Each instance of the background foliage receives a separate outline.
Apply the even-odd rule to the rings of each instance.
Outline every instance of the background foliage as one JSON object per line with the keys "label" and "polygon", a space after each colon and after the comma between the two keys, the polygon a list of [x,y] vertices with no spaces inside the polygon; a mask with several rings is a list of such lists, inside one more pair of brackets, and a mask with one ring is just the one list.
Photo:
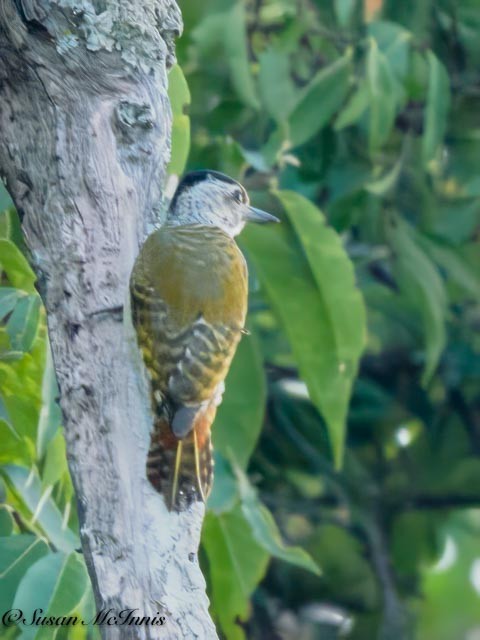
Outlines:
{"label": "background foliage", "polygon": [[[178,65],[170,72],[170,93],[174,117],[171,175],[189,168],[216,168],[244,181],[255,204],[280,216],[283,222],[274,228],[247,229],[239,241],[249,260],[251,279],[249,335],[243,339],[228,379],[225,397],[215,424],[216,477],[204,528],[201,555],[217,626],[227,640],[247,638],[318,638],[454,640],[480,635],[480,400],[479,389],[480,259],[478,249],[479,212],[480,100],[480,9],[474,0],[205,0],[201,3],[182,1],[185,33],[178,43]],[[44,315],[24,253],[18,221],[4,196],[0,221],[0,423],[2,478],[0,517],[0,609],[37,607],[40,588],[46,611],[92,616],[92,597],[78,545],[76,514],[56,399],[57,393],[47,345]],[[19,634],[11,628],[1,638]]]}

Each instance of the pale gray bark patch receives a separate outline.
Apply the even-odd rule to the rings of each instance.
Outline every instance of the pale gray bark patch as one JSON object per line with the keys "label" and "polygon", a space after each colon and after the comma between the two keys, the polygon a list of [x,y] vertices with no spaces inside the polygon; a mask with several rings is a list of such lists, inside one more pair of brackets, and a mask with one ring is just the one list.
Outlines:
{"label": "pale gray bark patch", "polygon": [[0,171],[18,209],[47,312],[50,338],[60,388],[69,463],[80,513],[82,544],[98,608],[137,608],[143,616],[166,612],[166,627],[103,627],[103,638],[216,638],[197,556],[203,510],[201,504],[182,514],[169,513],[145,477],[145,466],[151,423],[147,383],[142,373],[132,328],[117,311],[126,301],[130,271],[143,239],[155,223],[169,154],[171,116],[167,93],[167,69],[174,59],[174,38],[181,32],[181,16],[173,0],[0,0]]}

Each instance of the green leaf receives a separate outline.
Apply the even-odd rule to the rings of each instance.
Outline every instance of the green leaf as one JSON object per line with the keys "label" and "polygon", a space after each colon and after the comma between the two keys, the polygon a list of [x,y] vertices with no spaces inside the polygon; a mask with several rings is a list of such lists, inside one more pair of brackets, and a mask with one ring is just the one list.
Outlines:
{"label": "green leaf", "polygon": [[[13,396],[9,387],[10,379],[6,378],[2,383],[2,394],[3,392],[2,403],[8,413],[4,420],[6,425],[0,425],[0,431],[5,443],[5,448],[0,449],[0,459],[4,463],[14,462],[28,466],[32,464],[35,455],[34,446],[35,429],[38,419],[38,411],[33,393],[30,385],[31,381],[25,377],[20,379],[20,385],[13,385]],[[23,398],[16,395],[18,386],[21,386],[22,381],[25,390],[29,391]],[[10,370],[9,366],[3,363],[3,371]],[[23,358],[14,364],[23,365]],[[11,431],[10,438],[7,432]]]}
{"label": "green leaf", "polygon": [[[410,538],[413,544],[419,546],[419,542],[431,545],[433,540],[442,538],[444,545],[442,559],[434,565],[422,558],[415,568],[421,567],[422,591],[422,605],[419,615],[417,636],[419,640],[447,640],[468,638],[472,629],[478,628],[478,611],[479,597],[476,579],[479,566],[478,561],[478,531],[477,527],[472,531],[473,518],[468,518],[457,511],[443,524],[441,537],[438,533],[438,524],[434,521],[429,525],[430,538],[425,535],[426,541],[419,537],[417,530]],[[412,514],[424,519],[432,516],[428,513]],[[410,557],[405,554],[407,561]]]}
{"label": "green leaf", "polygon": [[424,165],[428,166],[435,157],[439,147],[443,142],[447,124],[447,119],[450,106],[450,83],[448,74],[444,66],[432,52],[428,50],[427,57],[429,69],[428,74],[428,89],[424,120],[424,132],[422,142],[422,152]]}
{"label": "green leaf", "polygon": [[0,320],[3,320],[15,307],[17,303],[25,294],[25,293],[15,288],[7,287],[0,287]]}
{"label": "green leaf", "polygon": [[2,181],[0,179],[0,211],[3,211],[8,208],[12,206],[12,201]]}
{"label": "green leaf", "polygon": [[30,267],[26,259],[14,243],[7,239],[0,238],[0,270],[5,272],[9,281],[12,286],[30,293],[36,293],[34,285],[36,280],[36,276]]}
{"label": "green leaf", "polygon": [[[37,436],[37,428],[41,406],[41,392],[40,383],[43,373],[44,363],[45,337],[37,339],[28,353],[20,353],[20,358],[13,362],[7,363],[0,361],[0,382],[2,397],[2,403],[8,417],[8,421],[12,424],[18,434],[28,440],[32,455],[34,455],[34,449],[31,449]],[[0,337],[2,331],[0,327]]]}
{"label": "green leaf", "polygon": [[379,48],[386,57],[394,74],[401,80],[404,80],[408,71],[410,47],[412,38],[412,34],[398,24],[381,20],[370,22],[368,28],[368,34],[372,36],[377,43]]}
{"label": "green leaf", "polygon": [[261,282],[276,312],[283,324],[303,378],[307,385],[311,399],[325,419],[337,467],[341,464],[345,434],[345,421],[353,383],[357,372],[359,359],[365,345],[366,329],[365,309],[361,295],[355,286],[353,267],[336,232],[327,226],[321,212],[308,200],[296,193],[284,191],[277,194],[292,224],[295,236],[285,223],[272,228],[246,229],[244,240]]}
{"label": "green leaf", "polygon": [[367,84],[363,82],[352,95],[347,102],[344,108],[340,112],[335,122],[334,128],[337,132],[358,122],[366,111],[369,104],[370,96]]}
{"label": "green leaf", "polygon": [[212,432],[214,448],[226,458],[230,458],[230,452],[234,453],[236,463],[245,468],[254,449],[262,427],[266,397],[266,389],[264,372],[257,342],[254,335],[249,335],[242,338],[225,383],[225,391],[222,403],[219,408]]}
{"label": "green leaf", "polygon": [[12,514],[9,508],[5,505],[0,507],[0,537],[6,537],[12,535],[14,530],[15,522],[13,518]]}
{"label": "green leaf", "polygon": [[218,54],[218,49],[223,46],[223,27],[225,19],[225,11],[208,15],[196,25],[191,34],[192,39],[195,45],[196,53],[202,61],[207,61]]}
{"label": "green leaf", "polygon": [[209,562],[209,572],[212,588],[211,598],[213,613],[226,637],[230,640],[243,640],[245,636],[241,626],[237,624],[237,620],[244,621],[248,619],[249,609],[249,598],[264,575],[269,561],[269,555],[256,541],[238,505],[233,511],[217,515],[209,511],[205,518],[202,540]]}
{"label": "green leaf", "polygon": [[447,301],[443,282],[435,266],[418,245],[413,232],[406,223],[397,218],[391,218],[388,230],[388,234],[395,258],[395,269],[398,282],[402,291],[414,306],[422,321],[425,344],[425,364],[421,383],[426,386],[432,378],[446,343],[445,321],[447,309]]}
{"label": "green leaf", "polygon": [[64,523],[60,511],[50,496],[48,492],[43,491],[40,479],[34,469],[30,471],[21,467],[7,464],[3,469],[8,478],[32,514],[32,520],[38,522],[49,539],[56,548],[68,553],[79,547],[80,543],[78,536]]}
{"label": "green leaf", "polygon": [[[6,407],[1,395],[0,396],[0,419],[5,419],[8,423],[9,419],[9,415]],[[0,494],[0,502],[1,500],[1,492]],[[1,483],[0,481],[0,485],[1,487]]]}
{"label": "green leaf", "polygon": [[387,58],[379,49],[377,42],[372,38],[370,42],[370,47],[367,60],[367,78],[370,101],[369,144],[371,151],[375,151],[383,145],[389,137],[396,116],[396,87],[391,68]]}
{"label": "green leaf", "polygon": [[39,322],[41,303],[40,298],[37,293],[20,298],[7,323],[6,327],[10,340],[11,345],[13,350],[25,352],[29,351],[37,334]]}
{"label": "green leaf", "polygon": [[45,460],[42,471],[42,483],[43,487],[47,487],[51,485],[55,485],[68,471],[65,440],[62,432],[58,431],[55,438],[50,443],[47,449]]}
{"label": "green leaf", "polygon": [[20,436],[9,422],[1,418],[0,419],[0,441],[2,444],[0,451],[0,464],[12,463],[23,464],[27,465],[31,463],[30,451],[24,439]]}
{"label": "green leaf", "polygon": [[256,93],[255,86],[251,72],[248,52],[245,9],[243,3],[237,2],[230,11],[225,14],[222,25],[225,51],[230,68],[232,83],[238,95],[246,105],[259,110],[259,102]]}
{"label": "green leaf", "polygon": [[296,105],[289,118],[290,135],[293,146],[298,146],[304,143],[324,127],[340,107],[346,96],[349,88],[349,81],[352,69],[352,51],[348,50],[344,55],[329,66],[321,70],[309,84],[302,91]]}
{"label": "green leaf", "polygon": [[238,494],[236,480],[229,461],[218,452],[214,450],[214,482],[211,494],[208,498],[207,507],[215,513],[220,513],[231,510],[238,499]]}
{"label": "green leaf", "polygon": [[48,546],[45,540],[31,535],[25,535],[14,535],[0,538],[0,583],[2,587],[0,590],[0,610],[2,613],[10,609],[14,600],[19,584],[29,567],[48,553]]}
{"label": "green leaf", "polygon": [[478,225],[480,225],[480,199],[476,198],[475,199],[459,200],[454,200],[451,202],[444,202],[438,207],[432,231],[448,240],[452,244],[460,244],[468,241],[473,235]]}
{"label": "green leaf", "polygon": [[0,237],[12,241],[16,246],[22,250],[25,246],[21,226],[21,224],[16,211],[11,205],[10,208],[3,210],[0,209]]}
{"label": "green leaf", "polygon": [[299,547],[285,545],[272,515],[268,509],[259,501],[256,492],[249,482],[247,477],[238,466],[234,467],[237,478],[242,504],[242,511],[251,528],[256,541],[273,556],[318,575],[321,573],[318,566],[306,551]]}
{"label": "green leaf", "polygon": [[296,96],[296,91],[291,78],[289,55],[285,52],[275,48],[271,47],[263,52],[259,57],[260,68],[259,71],[259,89],[263,104],[268,113],[278,122],[282,122],[286,120],[295,104]]}
{"label": "green leaf", "polygon": [[92,624],[95,618],[97,611],[94,595],[92,589],[87,589],[85,596],[77,609],[79,612],[81,620],[85,621],[86,625],[82,627],[84,636],[68,638],[68,640],[101,640],[101,637],[98,625]]}
{"label": "green leaf", "polygon": [[180,66],[176,63],[169,72],[168,81],[168,91],[172,112],[173,119],[172,124],[171,155],[170,162],[167,169],[170,174],[181,175],[184,171],[190,149],[190,117],[185,113],[191,101],[190,93],[186,79]]}
{"label": "green leaf", "polygon": [[267,170],[277,162],[281,161],[283,151],[290,148],[291,144],[288,140],[289,132],[289,128],[287,123],[284,123],[273,130],[267,141],[261,150],[261,154],[267,166]]}
{"label": "green leaf", "polygon": [[[32,620],[34,611],[39,608],[43,610],[42,616],[49,617],[57,617],[68,616],[76,610],[89,587],[89,581],[83,558],[73,551],[69,555],[62,553],[50,554],[38,560],[27,570],[20,583],[14,601],[13,608],[17,608],[22,610],[27,620]],[[54,640],[61,626],[52,626],[22,625],[22,639],[29,640]]]}
{"label": "green leaf", "polygon": [[401,172],[403,164],[403,157],[401,156],[392,168],[379,178],[373,180],[366,184],[365,189],[369,192],[375,195],[382,196],[389,192],[396,184]]}
{"label": "green leaf", "polygon": [[480,275],[477,270],[465,260],[458,248],[420,235],[419,240],[421,245],[435,262],[436,262],[445,270],[447,279],[455,284],[467,295],[477,301],[480,301]]}
{"label": "green leaf", "polygon": [[45,339],[45,347],[46,355],[42,383],[42,404],[39,417],[37,429],[37,455],[40,460],[43,457],[46,447],[57,431],[62,421],[61,409],[57,401],[59,396],[59,392],[55,374],[49,341]]}
{"label": "green leaf", "polygon": [[339,25],[343,28],[347,27],[350,22],[358,0],[334,0],[334,6],[337,19]]}
{"label": "green leaf", "polygon": [[[306,543],[311,554],[323,569],[323,577],[327,583],[329,592],[334,600],[339,600],[349,602],[355,602],[368,608],[374,607],[379,595],[376,577],[369,563],[365,557],[365,551],[361,542],[350,532],[343,527],[330,524],[323,523],[316,527]],[[399,636],[391,636],[392,640]]]}
{"label": "green leaf", "polygon": [[23,352],[17,351],[12,350],[10,339],[5,327],[0,327],[0,362],[7,362],[20,359],[23,355]]}

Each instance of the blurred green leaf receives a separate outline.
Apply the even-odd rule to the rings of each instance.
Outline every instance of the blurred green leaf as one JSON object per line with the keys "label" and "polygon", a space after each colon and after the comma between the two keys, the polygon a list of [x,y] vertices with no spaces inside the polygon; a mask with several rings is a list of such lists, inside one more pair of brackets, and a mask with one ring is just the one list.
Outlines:
{"label": "blurred green leaf", "polygon": [[13,350],[25,352],[29,351],[37,334],[39,322],[41,303],[38,294],[33,294],[19,299],[6,325],[7,332],[10,338],[10,342]]}
{"label": "blurred green leaf", "polygon": [[25,247],[20,221],[16,211],[10,204],[10,208],[3,210],[0,209],[0,237],[11,241],[19,248],[23,251]]}
{"label": "blurred green leaf", "polygon": [[12,202],[10,197],[2,181],[0,179],[0,211],[3,211],[8,208],[12,206]]}
{"label": "blurred green leaf", "polygon": [[245,468],[258,439],[262,425],[266,398],[266,390],[265,379],[258,345],[254,335],[247,335],[242,338],[226,380],[224,397],[213,427],[213,440],[215,449],[228,459],[233,451],[236,463]]}
{"label": "blurred green leaf", "polygon": [[[13,532],[15,523],[10,509],[5,505],[0,507],[0,537],[5,537],[10,536]],[[1,501],[4,502],[3,498]]]}
{"label": "blurred green leaf", "polygon": [[45,366],[43,371],[42,386],[42,404],[37,427],[37,453],[39,460],[43,457],[46,447],[57,431],[62,421],[61,409],[57,401],[59,394],[49,341],[45,340]]}
{"label": "blurred green leaf", "polygon": [[15,307],[17,303],[25,294],[21,291],[15,288],[9,287],[0,287],[0,320],[3,320]]}
{"label": "blurred green leaf", "polygon": [[404,158],[400,157],[393,167],[382,176],[371,181],[365,186],[366,190],[375,195],[379,196],[384,195],[390,191],[396,184],[401,172]]}
{"label": "blurred green leaf", "polygon": [[436,240],[420,236],[420,243],[424,248],[433,260],[443,268],[446,274],[447,280],[455,283],[467,296],[471,296],[475,301],[480,301],[480,273],[471,265],[467,261],[456,247],[451,246],[444,242],[434,241]]}
{"label": "blurred green leaf", "polygon": [[34,285],[36,280],[36,276],[30,267],[27,261],[16,245],[8,239],[0,238],[0,270],[6,274],[11,285],[28,293],[36,293]]}
{"label": "blurred green leaf", "polygon": [[231,511],[238,499],[238,492],[235,478],[230,462],[217,451],[214,451],[214,482],[211,494],[208,498],[207,505],[208,509],[218,514],[227,511]]}
{"label": "blurred green leaf", "polygon": [[350,76],[352,69],[352,51],[348,50],[343,56],[327,67],[321,70],[302,91],[295,107],[289,117],[290,135],[293,146],[297,146],[303,144],[325,126],[340,107],[348,93]]}
{"label": "blurred green leaf", "polygon": [[379,48],[385,56],[393,72],[400,80],[404,80],[408,71],[410,47],[411,46],[412,34],[400,25],[395,23],[381,20],[371,22],[368,26],[368,33],[374,38],[377,43]]}
{"label": "blurred green leaf", "polygon": [[209,571],[212,587],[211,599],[214,618],[218,620],[222,630],[229,640],[243,640],[245,636],[243,628],[236,622],[248,620],[249,610],[249,598],[256,586],[264,576],[269,558],[268,553],[256,542],[240,508],[236,508],[230,512],[216,515],[209,511],[204,520],[203,543],[209,562]]}
{"label": "blurred green leaf", "polygon": [[32,514],[32,520],[37,521],[48,538],[57,549],[68,553],[81,546],[78,535],[68,528],[67,523],[63,522],[62,516],[58,508],[48,492],[43,491],[40,479],[33,469],[29,471],[19,466],[9,465],[2,468],[6,475]]}
{"label": "blurred green leaf", "polygon": [[372,37],[367,61],[367,75],[370,104],[369,143],[370,151],[376,151],[385,143],[390,136],[396,113],[396,103],[395,84],[390,64],[385,56],[379,49],[377,42]]}
{"label": "blurred green leaf", "polygon": [[344,107],[340,112],[335,122],[334,128],[338,131],[358,122],[368,108],[370,96],[367,84],[362,82],[349,99]]}
{"label": "blurred green leaf", "polygon": [[335,0],[334,5],[335,10],[338,22],[340,26],[344,28],[348,26],[350,22],[358,0]]}
{"label": "blurred green leaf", "polygon": [[213,59],[213,56],[217,53],[218,47],[223,44],[223,26],[226,13],[215,11],[210,14],[205,16],[194,28],[191,35],[195,45],[197,55],[201,58],[208,58]]}
{"label": "blurred green leaf", "polygon": [[[82,556],[74,552],[68,555],[63,553],[50,554],[38,560],[27,570],[20,583],[14,601],[13,607],[23,610],[26,620],[32,620],[33,612],[39,608],[43,610],[42,616],[59,618],[63,616],[69,616],[79,605],[89,587],[88,576]],[[60,626],[19,625],[22,629],[22,637],[26,640],[52,640],[57,637]]]}
{"label": "blurred green leaf", "polygon": [[435,371],[446,342],[446,335],[445,324],[447,308],[446,294],[442,280],[435,266],[414,240],[413,232],[406,224],[397,219],[393,219],[389,231],[390,241],[395,254],[395,264],[398,281],[403,292],[413,304],[422,320],[425,343],[425,362],[422,383],[425,387],[429,383]]}
{"label": "blurred green leaf", "polygon": [[356,605],[362,605],[370,609],[375,607],[379,597],[378,588],[375,575],[364,556],[364,548],[357,538],[340,526],[325,523],[316,528],[308,539],[306,546],[309,552],[321,566],[323,571],[321,578],[322,582],[328,584],[329,589],[336,599],[343,599]]}
{"label": "blurred green leaf", "polygon": [[436,525],[436,514],[408,512],[400,515],[395,524],[392,534],[392,558],[396,569],[402,577],[406,578],[414,573],[419,563],[423,566],[431,565],[438,557],[438,540],[435,535]]}
{"label": "blurred green leaf", "polygon": [[27,570],[31,566],[48,553],[48,546],[45,540],[31,535],[22,534],[0,538],[0,582],[2,586],[0,590],[0,609],[3,613],[7,611],[12,607],[19,584]]}
{"label": "blurred green leaf", "polygon": [[243,3],[237,2],[230,11],[225,14],[222,23],[222,30],[224,41],[224,45],[231,72],[231,80],[236,90],[238,95],[246,104],[254,109],[258,109],[260,105],[258,100],[250,66],[248,51],[246,28],[246,20],[245,9]]}
{"label": "blurred green leaf", "polygon": [[2,444],[0,452],[0,464],[12,463],[28,465],[31,461],[29,448],[27,447],[24,439],[20,436],[9,422],[1,418],[0,419],[0,440]]}
{"label": "blurred green leaf", "polygon": [[289,54],[277,48],[270,47],[259,56],[259,89],[263,104],[268,112],[276,121],[281,122],[285,121],[288,117],[296,101],[296,92],[291,77]]}
{"label": "blurred green leaf", "polygon": [[18,352],[18,358],[9,362],[5,362],[3,353],[0,362],[0,384],[2,404],[8,420],[17,432],[24,440],[26,451],[28,442],[28,452],[34,456],[33,446],[37,435],[37,426],[41,409],[41,391],[40,384],[43,373],[45,346],[45,339],[36,339],[33,344],[31,350],[27,353]]}
{"label": "blurred green leaf", "polygon": [[424,120],[424,131],[422,143],[423,165],[428,166],[431,161],[435,158],[439,147],[442,144],[445,133],[448,113],[450,104],[450,84],[448,75],[444,66],[432,52],[428,51],[427,56],[429,68],[428,89]]}
{"label": "blurred green leaf", "polygon": [[285,545],[272,515],[268,509],[258,500],[257,493],[250,484],[246,476],[239,467],[235,465],[235,469],[242,503],[242,511],[251,528],[256,541],[273,556],[320,576],[320,569],[306,551],[299,547]]}
{"label": "blurred green leaf", "polygon": [[168,89],[173,119],[172,123],[171,156],[167,171],[171,174],[182,175],[188,158],[190,147],[190,117],[185,113],[191,100],[189,89],[184,75],[179,65],[175,64],[169,72],[168,80],[169,82]]}
{"label": "blurred green leaf", "polygon": [[68,471],[65,440],[62,432],[58,431],[56,435],[50,443],[47,448],[44,465],[42,471],[42,486],[46,488],[51,485],[55,485]]}
{"label": "blurred green leaf", "polygon": [[418,640],[450,640],[454,638],[464,638],[473,637],[478,627],[478,610],[480,601],[479,586],[479,573],[478,536],[468,530],[468,512],[464,515],[453,513],[441,531],[443,542],[443,553],[438,563],[422,563],[422,605],[418,627]]}

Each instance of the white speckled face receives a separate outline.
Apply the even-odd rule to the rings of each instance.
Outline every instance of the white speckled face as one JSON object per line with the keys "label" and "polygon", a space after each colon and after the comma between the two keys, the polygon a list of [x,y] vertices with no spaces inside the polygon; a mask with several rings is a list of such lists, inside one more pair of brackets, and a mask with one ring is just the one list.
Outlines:
{"label": "white speckled face", "polygon": [[167,217],[167,224],[175,225],[200,224],[218,227],[233,237],[240,233],[251,214],[248,195],[243,187],[238,183],[226,177],[219,178],[214,173],[206,172],[199,172],[194,174],[190,174],[181,182],[173,199]]}

